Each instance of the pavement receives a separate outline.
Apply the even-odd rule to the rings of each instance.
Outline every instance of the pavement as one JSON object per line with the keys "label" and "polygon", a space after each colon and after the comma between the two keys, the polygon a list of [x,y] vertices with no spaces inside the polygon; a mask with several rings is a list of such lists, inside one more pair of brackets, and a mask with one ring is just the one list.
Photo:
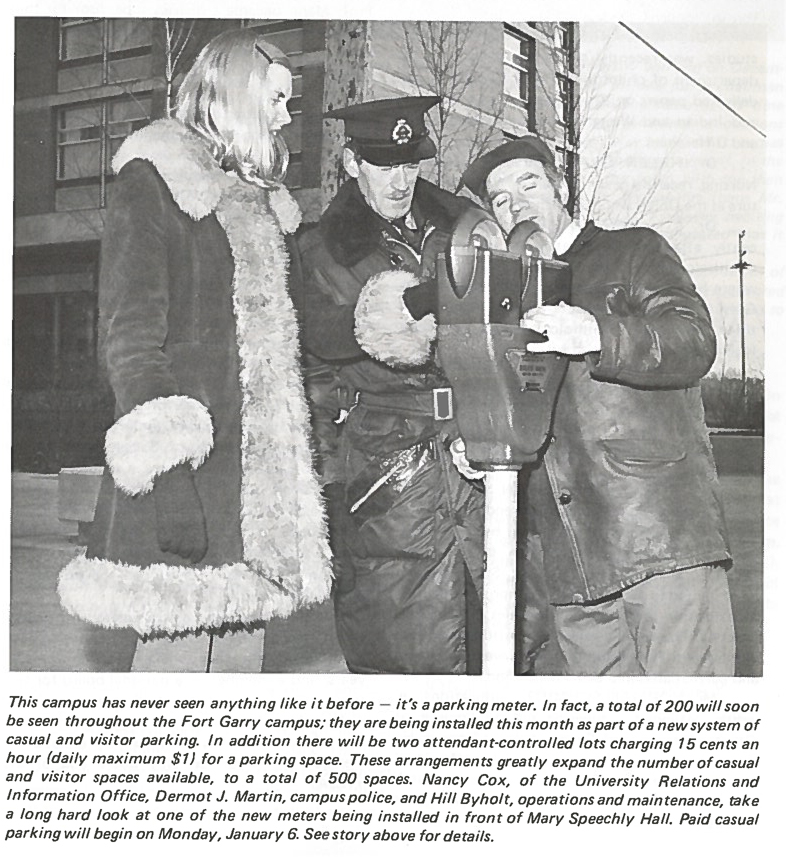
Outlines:
{"label": "pavement", "polygon": [[[118,635],[80,621],[62,610],[56,592],[59,570],[82,549],[76,524],[58,519],[58,475],[14,473],[12,477],[10,648],[10,670],[15,671],[105,671],[115,669],[123,647]],[[264,671],[276,673],[347,673],[346,667],[335,635],[331,602],[301,611],[289,618],[268,623],[265,632]]]}
{"label": "pavement", "polygon": [[[99,671],[112,669],[117,636],[77,620],[62,609],[56,596],[57,573],[81,548],[77,527],[58,518],[58,475],[14,473],[12,477],[10,649],[11,671]],[[760,456],[735,449],[718,455],[721,481],[735,562],[729,578],[737,638],[737,676],[761,676],[763,671],[762,613],[763,482]],[[335,634],[331,603],[300,611],[288,619],[266,624],[263,671],[275,673],[347,673]]]}

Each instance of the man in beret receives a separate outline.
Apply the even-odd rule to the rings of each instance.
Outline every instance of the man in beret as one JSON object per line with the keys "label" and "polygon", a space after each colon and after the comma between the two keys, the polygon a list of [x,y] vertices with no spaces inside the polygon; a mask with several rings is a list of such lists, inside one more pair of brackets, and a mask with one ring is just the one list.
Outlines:
{"label": "man in beret", "polygon": [[485,201],[506,233],[521,221],[532,220],[553,239],[558,257],[572,266],[572,306],[545,306],[526,313],[521,325],[547,336],[547,342],[530,345],[529,350],[559,352],[571,358],[557,403],[552,435],[540,465],[532,471],[528,498],[536,513],[550,600],[554,605],[556,642],[567,673],[575,675],[734,675],[735,644],[726,569],[731,560],[718,483],[703,412],[699,383],[714,361],[716,344],[708,311],[676,253],[660,235],[646,227],[607,231],[590,222],[580,230],[566,209],[566,185],[548,145],[536,136],[507,142],[473,162],[462,178],[464,186]]}
{"label": "man in beret", "polygon": [[334,591],[337,635],[350,671],[362,673],[456,674],[480,671],[480,614],[483,561],[483,486],[460,475],[448,450],[457,433],[447,381],[431,359],[412,370],[412,354],[429,348],[436,330],[433,315],[416,322],[431,307],[434,264],[456,221],[473,203],[443,191],[419,176],[422,161],[433,158],[437,150],[426,129],[426,112],[440,101],[435,97],[406,97],[378,100],[331,111],[325,117],[343,121],[346,139],[342,164],[348,177],[316,226],[299,238],[304,293],[302,299],[303,345],[308,374],[322,383],[314,405],[315,427],[324,456],[323,469],[337,579]]}

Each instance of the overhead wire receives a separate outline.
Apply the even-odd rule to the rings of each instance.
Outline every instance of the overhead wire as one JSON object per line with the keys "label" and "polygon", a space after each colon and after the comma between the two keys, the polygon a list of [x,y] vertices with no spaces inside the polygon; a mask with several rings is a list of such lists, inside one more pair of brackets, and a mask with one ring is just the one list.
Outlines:
{"label": "overhead wire", "polygon": [[761,136],[766,139],[766,134],[743,116],[708,87],[701,83],[676,63],[669,58],[625,23],[620,21],[619,25],[644,44],[658,56],[710,96],[717,101],[726,109]]}

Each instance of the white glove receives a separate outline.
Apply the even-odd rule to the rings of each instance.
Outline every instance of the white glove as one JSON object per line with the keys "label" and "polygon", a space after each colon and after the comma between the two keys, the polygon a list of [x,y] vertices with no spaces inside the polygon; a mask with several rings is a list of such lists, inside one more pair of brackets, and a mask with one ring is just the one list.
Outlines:
{"label": "white glove", "polygon": [[561,302],[558,306],[541,306],[528,311],[521,319],[520,326],[535,331],[549,338],[545,343],[529,343],[526,350],[533,353],[554,352],[570,355],[580,355],[601,351],[600,330],[598,324],[593,315],[587,311]]}
{"label": "white glove", "polygon": [[485,471],[479,471],[471,467],[466,455],[466,446],[463,438],[458,438],[452,442],[449,448],[453,463],[461,474],[468,479],[476,480],[485,478]]}

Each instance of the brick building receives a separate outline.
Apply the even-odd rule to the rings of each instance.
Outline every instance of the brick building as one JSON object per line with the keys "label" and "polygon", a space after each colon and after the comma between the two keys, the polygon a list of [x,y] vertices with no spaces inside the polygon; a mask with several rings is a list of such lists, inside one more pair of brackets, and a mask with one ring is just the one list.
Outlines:
{"label": "brick building", "polygon": [[201,47],[217,32],[235,26],[251,26],[290,55],[294,76],[291,123],[286,132],[292,155],[288,181],[308,220],[315,220],[340,183],[341,123],[324,121],[322,111],[344,104],[405,94],[437,94],[443,96],[443,110],[432,110],[434,136],[440,154],[425,176],[452,190],[469,159],[505,138],[534,130],[554,142],[574,188],[578,178],[578,26],[568,22],[442,22],[197,19],[19,18],[15,22],[13,355],[13,469],[55,471],[62,467],[102,464],[103,433],[112,420],[112,400],[97,358],[96,325],[98,264],[104,212],[112,184],[110,161],[125,136],[166,112],[181,75]]}

